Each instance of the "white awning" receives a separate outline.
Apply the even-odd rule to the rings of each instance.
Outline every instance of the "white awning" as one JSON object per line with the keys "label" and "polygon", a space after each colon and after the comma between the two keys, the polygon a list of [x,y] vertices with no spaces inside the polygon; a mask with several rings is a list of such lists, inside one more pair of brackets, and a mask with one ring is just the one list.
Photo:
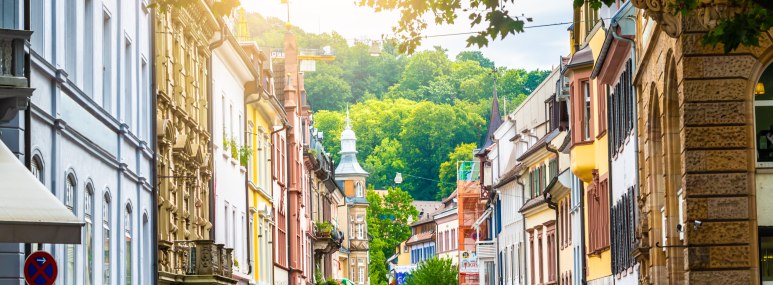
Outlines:
{"label": "white awning", "polygon": [[492,212],[493,211],[492,207],[488,207],[483,213],[475,222],[472,226],[472,227],[477,229],[489,216]]}
{"label": "white awning", "polygon": [[44,243],[67,244],[81,244],[81,231],[83,223],[69,210],[37,179],[33,175],[5,145],[0,142],[0,242],[11,243]]}

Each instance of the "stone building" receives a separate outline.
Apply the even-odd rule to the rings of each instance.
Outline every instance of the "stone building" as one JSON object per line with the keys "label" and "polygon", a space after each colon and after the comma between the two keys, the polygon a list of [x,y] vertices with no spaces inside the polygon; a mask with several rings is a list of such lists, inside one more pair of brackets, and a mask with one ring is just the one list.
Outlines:
{"label": "stone building", "polygon": [[[92,1],[75,2],[6,0],[1,3],[2,27],[13,29],[26,25],[32,33],[28,46],[23,40],[29,33],[11,33],[3,29],[0,44],[0,83],[3,87],[0,120],[16,117],[0,131],[4,141],[19,159],[24,159],[35,178],[77,218],[78,234],[63,231],[59,234],[76,240],[68,244],[50,244],[53,240],[25,246],[17,244],[2,244],[0,279],[2,284],[25,284],[20,275],[25,255],[36,250],[45,250],[53,254],[59,266],[58,284],[150,284],[154,275],[152,264],[144,260],[153,260],[155,244],[152,231],[155,211],[153,202],[154,176],[153,163],[155,138],[153,129],[151,80],[152,62],[151,12],[138,2]],[[34,88],[33,97],[29,97],[32,89],[20,88],[11,93],[6,89],[8,85]],[[4,188],[23,178],[2,178]],[[24,49],[29,52],[28,65],[11,67],[13,63],[26,64]],[[23,234],[3,228],[1,232]],[[8,79],[9,71],[17,76]],[[17,109],[26,109],[25,113],[17,113]],[[17,276],[7,276],[15,270]]]}
{"label": "stone building", "polygon": [[702,45],[702,38],[718,19],[732,15],[712,12],[715,8],[731,12],[738,7],[713,1],[702,3],[690,14],[674,13],[665,10],[672,2],[667,0],[632,1],[638,9],[636,39],[637,69],[633,76],[638,98],[637,104],[639,149],[638,153],[640,182],[639,209],[641,217],[637,224],[637,238],[641,239],[635,254],[641,265],[640,284],[757,284],[771,280],[769,251],[772,220],[770,191],[773,184],[771,170],[771,102],[770,87],[773,83],[769,65],[773,58],[771,32],[763,32],[759,38],[759,47],[742,46],[726,54],[721,46]]}
{"label": "stone building", "polygon": [[[213,196],[212,123],[210,111],[212,107],[211,67],[212,51],[209,45],[226,40],[222,34],[214,36],[222,28],[205,1],[195,1],[190,5],[179,7],[171,7],[165,12],[155,9],[155,62],[157,146],[158,191],[157,195],[158,209],[157,223],[158,255],[158,284],[198,282],[207,282],[211,284],[232,284],[237,282],[230,278],[233,264],[232,249],[213,243]],[[209,259],[213,262],[201,262]]]}
{"label": "stone building", "polygon": [[335,178],[345,195],[346,214],[349,231],[344,246],[349,250],[349,264],[342,264],[342,266],[349,266],[349,279],[357,284],[369,284],[368,266],[369,262],[369,236],[367,230],[367,218],[366,213],[368,206],[366,195],[366,179],[369,173],[360,166],[357,159],[356,140],[355,132],[351,128],[349,116],[347,110],[346,126],[341,135],[341,159],[335,170]]}

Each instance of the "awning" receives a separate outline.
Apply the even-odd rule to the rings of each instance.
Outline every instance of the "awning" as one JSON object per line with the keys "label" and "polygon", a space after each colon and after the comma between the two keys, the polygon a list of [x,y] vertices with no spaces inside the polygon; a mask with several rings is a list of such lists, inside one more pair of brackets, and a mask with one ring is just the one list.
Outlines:
{"label": "awning", "polygon": [[492,212],[494,210],[490,207],[488,207],[483,213],[475,222],[472,226],[474,228],[478,228],[489,216]]}
{"label": "awning", "polygon": [[80,244],[83,223],[69,210],[37,179],[31,173],[8,148],[5,144],[0,143],[0,192],[0,242],[9,243],[43,243],[66,244]]}

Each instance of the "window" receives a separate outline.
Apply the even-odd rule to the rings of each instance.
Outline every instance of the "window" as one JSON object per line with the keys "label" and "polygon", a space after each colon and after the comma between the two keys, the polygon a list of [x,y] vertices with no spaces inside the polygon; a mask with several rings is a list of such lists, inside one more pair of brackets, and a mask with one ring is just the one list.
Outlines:
{"label": "window", "polygon": [[591,103],[590,86],[589,81],[583,81],[581,85],[582,86],[583,110],[582,133],[583,137],[581,138],[585,141],[589,141],[591,138]]}
{"label": "window", "polygon": [[78,82],[77,77],[76,59],[77,55],[77,42],[79,29],[77,25],[77,21],[78,17],[76,0],[67,0],[65,3],[65,15],[64,19],[65,25],[64,32],[64,38],[65,44],[61,46],[64,50],[64,55],[65,59],[64,61],[66,70],[68,75],[68,79],[74,82]]}
{"label": "window", "polygon": [[125,284],[132,285],[132,227],[132,213],[130,204],[127,204],[126,206],[124,218],[124,231],[125,253],[124,251],[125,265],[124,263],[125,271],[124,275],[125,277]]}
{"label": "window", "polygon": [[94,258],[93,243],[93,235],[94,237],[93,229],[94,207],[93,195],[94,191],[92,184],[88,184],[86,187],[84,201],[84,220],[85,224],[84,229],[84,245],[85,255],[84,285],[90,285],[94,284],[93,279]]}
{"label": "window", "polygon": [[[65,244],[65,251],[64,278],[64,284],[69,285],[74,285],[76,280],[75,273],[75,244]],[[74,174],[69,173],[66,178],[64,198],[65,200],[65,205],[69,210],[75,214],[74,199],[74,194],[77,183]]]}
{"label": "window", "polygon": [[110,284],[111,268],[111,252],[110,254],[111,246],[111,242],[110,237],[111,233],[110,206],[110,199],[109,192],[106,192],[104,197],[102,211],[103,223],[103,280],[102,284]]}
{"label": "window", "polygon": [[363,186],[361,182],[357,182],[355,185],[355,192],[356,190],[355,196],[358,197],[364,197],[364,191]]}
{"label": "window", "polygon": [[358,258],[358,269],[359,271],[357,275],[358,275],[358,283],[363,284],[365,283],[365,263],[363,258]]}
{"label": "window", "polygon": [[758,167],[769,167],[773,166],[773,68],[768,67],[763,73],[758,82],[754,98],[755,122],[755,136],[757,151],[757,161]]}
{"label": "window", "polygon": [[132,62],[132,46],[130,40],[127,38],[125,38],[124,56],[125,58],[123,63],[124,65],[124,82],[122,83],[124,88],[123,96],[124,102],[124,115],[123,113],[124,122],[132,128],[132,129],[136,127],[134,121],[133,104],[132,100],[135,96],[132,96],[132,77],[133,74],[132,69],[133,60]]}
{"label": "window", "polygon": [[109,14],[104,13],[103,18],[102,52],[102,93],[103,97],[102,100],[102,107],[110,113],[113,113],[111,96],[112,94],[112,88],[111,84],[112,74],[112,60],[113,62],[112,53],[113,51],[112,46],[113,36],[111,19]]}
{"label": "window", "polygon": [[612,122],[609,122],[610,129],[610,141],[612,149],[615,153],[621,151],[626,140],[629,134],[633,131],[635,106],[636,102],[634,89],[632,82],[632,61],[629,59],[625,66],[625,70],[621,74],[618,83],[612,88],[607,87],[610,107],[610,115],[612,118]]}
{"label": "window", "polygon": [[40,181],[41,183],[45,182],[43,180],[43,164],[41,159],[39,155],[34,155],[31,161],[30,168],[30,170],[34,177]]}
{"label": "window", "polygon": [[[84,80],[82,85],[83,89],[87,96],[91,97],[93,100],[94,92],[93,88],[94,82],[94,60],[93,56],[82,56],[83,60],[83,70]],[[94,51],[94,33],[95,25],[91,24],[83,27],[84,33],[83,40],[84,46],[83,50],[88,51]],[[93,21],[94,17],[94,0],[85,0],[84,19]]]}
{"label": "window", "polygon": [[[596,111],[596,122],[598,122],[598,129],[596,133],[596,137],[600,135],[605,131],[607,127],[606,116],[606,97],[608,93],[609,95],[609,90],[608,85],[603,85],[607,88],[603,88],[597,85],[597,105],[595,109]],[[602,90],[607,91],[602,94]]]}
{"label": "window", "polygon": [[555,225],[552,224],[547,227],[546,234],[547,249],[548,275],[548,283],[555,283],[557,273],[556,266],[556,238]]}
{"label": "window", "polygon": [[615,274],[623,272],[635,264],[635,260],[630,253],[635,248],[635,240],[636,212],[637,208],[636,203],[636,195],[634,187],[630,187],[627,191],[615,204],[612,209],[611,218],[612,227],[611,231],[612,237],[612,269]]}
{"label": "window", "polygon": [[608,188],[608,180],[599,181],[598,173],[594,171],[593,176],[593,181],[588,188],[588,195],[587,200],[590,219],[588,223],[589,227],[589,255],[597,254],[604,249],[609,246],[609,211]]}
{"label": "window", "polygon": [[30,0],[30,11],[31,15],[40,15],[35,17],[30,17],[31,30],[33,31],[31,38],[31,45],[35,52],[45,57],[46,39],[45,40],[46,28],[46,19],[52,19],[49,13],[46,13],[45,0]]}

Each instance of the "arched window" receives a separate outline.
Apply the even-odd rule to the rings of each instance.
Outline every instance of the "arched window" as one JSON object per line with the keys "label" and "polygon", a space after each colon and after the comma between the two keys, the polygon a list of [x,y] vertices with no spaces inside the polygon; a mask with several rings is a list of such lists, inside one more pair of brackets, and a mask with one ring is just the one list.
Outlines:
{"label": "arched window", "polygon": [[44,182],[43,177],[43,165],[42,160],[40,156],[36,154],[32,158],[30,166],[30,170],[34,177],[40,181],[42,183]]}
{"label": "arched window", "polygon": [[[75,244],[65,244],[64,285],[74,285],[76,280],[75,275]],[[72,212],[75,213],[74,193],[77,186],[77,182],[74,173],[67,173],[65,183],[64,202],[65,206]]]}
{"label": "arched window", "polygon": [[102,284],[110,284],[111,268],[110,259],[111,261],[111,238],[110,240],[111,232],[110,199],[109,190],[106,190],[103,200],[102,213],[103,241],[103,280]]}
{"label": "arched window", "polygon": [[754,103],[755,113],[755,135],[757,155],[757,163],[758,167],[773,167],[773,65],[766,68],[755,87]]}
{"label": "arched window", "polygon": [[364,197],[364,191],[362,183],[358,182],[355,185],[355,196],[358,197]]}
{"label": "arched window", "polygon": [[124,224],[125,250],[124,254],[125,262],[124,267],[125,265],[125,284],[132,285],[132,221],[132,213],[131,204],[127,203],[125,210],[124,219]]}
{"label": "arched window", "polygon": [[89,183],[85,188],[84,205],[84,219],[85,223],[84,232],[84,255],[86,260],[84,274],[84,285],[93,285],[93,268],[94,264],[93,237],[93,223],[94,211],[93,213],[94,205],[93,196],[94,192],[93,185]]}

